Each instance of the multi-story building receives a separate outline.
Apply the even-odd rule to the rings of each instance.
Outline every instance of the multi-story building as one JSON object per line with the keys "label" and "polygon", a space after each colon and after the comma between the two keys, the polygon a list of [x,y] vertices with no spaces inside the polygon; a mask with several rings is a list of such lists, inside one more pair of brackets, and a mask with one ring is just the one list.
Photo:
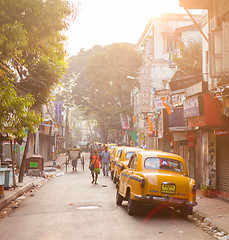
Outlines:
{"label": "multi-story building", "polygon": [[[194,129],[192,139],[198,154],[196,163],[199,171],[196,171],[195,176],[201,184],[217,190],[222,194],[226,193],[228,196],[229,190],[229,185],[228,187],[229,177],[229,118],[228,120],[229,110],[229,2],[226,0],[204,0],[200,1],[194,0],[180,0],[180,6],[186,8],[188,13],[190,9],[203,9],[203,14],[200,31],[203,37],[203,74],[205,82],[208,84],[208,93],[204,92],[204,85],[200,83],[195,84],[186,90],[188,94],[184,104],[184,114],[188,122],[188,126]],[[193,102],[196,103],[194,108]]]}
{"label": "multi-story building", "polygon": [[[140,85],[140,94],[138,94],[138,102],[139,114],[138,118],[139,124],[138,133],[139,145],[145,142],[148,148],[158,148],[158,131],[156,125],[153,131],[149,124],[149,120],[152,116],[148,117],[148,114],[154,110],[154,100],[156,91],[169,88],[168,84],[175,72],[174,68],[170,68],[170,62],[169,58],[170,54],[171,40],[176,29],[193,24],[191,20],[187,14],[162,14],[161,16],[153,18],[150,20],[145,29],[136,46],[136,50],[142,54],[143,58],[143,64],[140,69],[139,75]],[[202,16],[196,15],[193,17],[200,22]],[[160,135],[159,137],[164,137]]]}

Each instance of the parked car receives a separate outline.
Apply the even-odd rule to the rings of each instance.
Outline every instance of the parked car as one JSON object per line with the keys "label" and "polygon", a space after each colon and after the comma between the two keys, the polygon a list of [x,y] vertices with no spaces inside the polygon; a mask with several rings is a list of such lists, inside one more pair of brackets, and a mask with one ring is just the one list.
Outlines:
{"label": "parked car", "polygon": [[197,205],[196,198],[196,188],[195,181],[188,177],[187,170],[184,159],[177,155],[160,151],[146,150],[144,151],[140,151],[133,154],[126,169],[121,172],[119,182],[119,186],[117,190],[116,201],[116,205],[121,205],[123,201],[128,201],[127,211],[130,216],[136,213],[139,206],[143,204],[158,205],[163,204],[167,206],[171,206],[180,211],[180,214],[184,216],[191,215],[193,211],[193,207]]}
{"label": "parked car", "polygon": [[109,153],[112,154],[114,150],[114,148],[118,145],[114,143],[110,143],[105,145],[109,148],[108,149]]}
{"label": "parked car", "polygon": [[121,151],[119,159],[115,162],[114,169],[114,174],[113,181],[114,183],[118,183],[120,174],[122,170],[126,169],[130,159],[133,154],[139,151],[143,151],[145,150],[137,147],[124,147]]}
{"label": "parked car", "polygon": [[126,146],[117,146],[116,148],[115,146],[113,153],[111,155],[110,161],[110,165],[111,179],[113,180],[114,173],[114,169],[116,162],[120,157],[121,152],[122,154],[122,149]]}

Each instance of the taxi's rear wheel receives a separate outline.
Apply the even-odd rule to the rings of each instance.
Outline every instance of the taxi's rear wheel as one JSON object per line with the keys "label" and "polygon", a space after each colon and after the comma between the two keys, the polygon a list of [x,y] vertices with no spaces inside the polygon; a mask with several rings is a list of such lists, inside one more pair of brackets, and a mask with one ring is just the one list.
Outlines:
{"label": "taxi's rear wheel", "polygon": [[123,200],[123,198],[119,193],[117,188],[116,199],[116,203],[117,205],[121,205]]}
{"label": "taxi's rear wheel", "polygon": [[111,173],[111,180],[113,180],[114,174],[113,170]]}
{"label": "taxi's rear wheel", "polygon": [[128,200],[127,211],[129,215],[135,215],[136,213],[136,202],[135,201],[131,199],[130,195],[129,193]]}
{"label": "taxi's rear wheel", "polygon": [[188,206],[180,208],[180,214],[182,218],[186,218],[188,215],[192,215],[193,213],[193,207],[191,206]]}

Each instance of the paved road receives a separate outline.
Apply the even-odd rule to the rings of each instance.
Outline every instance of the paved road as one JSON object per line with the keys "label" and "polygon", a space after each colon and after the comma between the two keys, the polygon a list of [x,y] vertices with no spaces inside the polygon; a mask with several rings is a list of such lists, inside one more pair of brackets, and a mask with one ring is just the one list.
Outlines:
{"label": "paved road", "polygon": [[[110,178],[101,175],[99,176],[98,185],[91,185],[91,177],[87,167],[84,172],[80,169],[76,172],[70,172],[59,178],[53,179],[35,192],[35,196],[24,200],[16,211],[8,217],[0,220],[0,240],[67,240],[96,239],[104,240],[128,239],[173,240],[208,240],[212,238],[192,223],[187,220],[171,216],[171,213],[167,210],[155,215],[150,216],[150,212],[146,211],[138,216],[128,216],[125,202],[121,207],[115,205],[115,197],[116,189]],[[86,162],[88,167],[88,159]]]}

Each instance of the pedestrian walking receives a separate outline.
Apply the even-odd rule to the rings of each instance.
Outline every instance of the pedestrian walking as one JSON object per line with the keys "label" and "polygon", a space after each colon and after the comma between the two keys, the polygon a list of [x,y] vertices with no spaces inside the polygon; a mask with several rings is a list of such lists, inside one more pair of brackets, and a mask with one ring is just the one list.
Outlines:
{"label": "pedestrian walking", "polygon": [[91,183],[97,184],[98,176],[99,173],[100,175],[100,169],[101,159],[98,153],[98,149],[94,149],[94,155],[93,153],[90,157],[90,161],[89,168],[91,171],[92,178],[92,182]]}
{"label": "pedestrian walking", "polygon": [[110,157],[110,153],[108,151],[108,147],[105,147],[105,149],[102,153],[102,167],[104,177],[105,175],[108,176],[109,168]]}
{"label": "pedestrian walking", "polygon": [[99,144],[98,147],[98,153],[101,159],[102,155],[103,148],[101,144]]}

